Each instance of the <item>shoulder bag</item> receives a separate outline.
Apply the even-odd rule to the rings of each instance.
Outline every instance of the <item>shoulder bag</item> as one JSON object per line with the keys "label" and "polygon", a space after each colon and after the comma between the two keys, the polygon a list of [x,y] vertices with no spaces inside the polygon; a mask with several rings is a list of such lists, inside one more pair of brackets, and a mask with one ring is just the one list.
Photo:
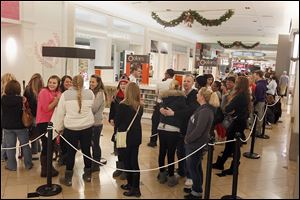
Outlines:
{"label": "shoulder bag", "polygon": [[126,141],[127,133],[131,127],[139,111],[140,107],[141,106],[139,106],[134,117],[131,122],[126,131],[122,132],[117,132],[116,137],[116,147],[119,148],[126,148]]}
{"label": "shoulder bag", "polygon": [[28,105],[27,103],[23,103],[23,108],[22,119],[23,125],[27,128],[31,126],[32,126],[33,122],[33,116],[31,112],[31,110]]}

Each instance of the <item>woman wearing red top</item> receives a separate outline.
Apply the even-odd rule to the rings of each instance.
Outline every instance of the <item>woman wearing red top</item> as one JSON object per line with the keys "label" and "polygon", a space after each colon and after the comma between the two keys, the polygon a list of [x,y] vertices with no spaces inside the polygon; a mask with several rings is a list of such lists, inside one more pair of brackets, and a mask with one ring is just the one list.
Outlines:
{"label": "woman wearing red top", "polygon": [[[48,79],[48,80],[46,89],[45,87],[39,92],[38,97],[37,109],[36,120],[37,127],[39,130],[40,134],[47,132],[48,123],[50,122],[53,113],[55,108],[58,103],[61,93],[59,90],[60,80],[59,76],[53,75]],[[41,164],[41,177],[46,177],[47,175],[47,138],[48,137],[44,136],[41,138],[42,142],[42,150],[40,158]],[[52,167],[52,176],[57,176],[59,172],[55,170],[53,166]]]}

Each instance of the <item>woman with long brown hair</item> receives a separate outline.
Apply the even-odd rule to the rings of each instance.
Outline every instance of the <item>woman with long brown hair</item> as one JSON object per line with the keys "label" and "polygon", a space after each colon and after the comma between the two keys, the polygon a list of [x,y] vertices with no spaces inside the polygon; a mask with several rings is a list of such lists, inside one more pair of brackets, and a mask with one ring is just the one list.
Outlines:
{"label": "woman with long brown hair", "polygon": [[[103,112],[105,105],[106,95],[103,82],[102,81],[101,77],[95,74],[91,76],[90,81],[90,88],[93,92],[95,96],[95,98],[94,103],[92,107],[92,111],[94,115],[95,122],[93,127],[92,140],[92,155],[93,159],[99,162],[100,162],[102,153],[101,151],[100,142],[100,136],[102,131],[103,125]],[[100,165],[94,162],[92,164],[92,172],[99,171],[100,171]],[[101,162],[101,164],[105,164],[105,162]]]}
{"label": "woman with long brown hair", "polygon": [[[32,135],[36,132],[37,132],[36,123],[37,103],[38,95],[41,90],[44,86],[43,80],[40,74],[38,73],[34,73],[36,74],[33,74],[25,89],[24,94],[23,96],[27,98],[28,104],[34,119],[33,122],[33,124],[29,129]],[[32,142],[31,144],[31,148],[32,154],[36,154],[39,152],[40,146],[39,140]]]}
{"label": "woman with long brown hair", "polygon": [[[250,96],[249,83],[248,79],[244,76],[239,76],[236,81],[234,91],[230,99],[232,99],[225,108],[225,112],[231,114],[236,119],[232,123],[227,130],[227,140],[231,140],[235,138],[235,133],[239,132],[243,137],[245,128],[247,127],[247,121],[250,109]],[[225,148],[222,156],[219,156],[217,162],[213,164],[213,168],[221,170],[223,175],[233,175],[233,161],[231,164],[230,169],[224,170],[224,165],[229,156],[233,153],[234,147],[236,143],[231,142],[225,144]],[[239,148],[238,161],[240,158],[240,150]]]}
{"label": "woman with long brown hair", "polygon": [[[55,127],[58,132],[61,133],[63,129],[65,139],[69,142],[76,148],[78,148],[78,142],[80,142],[81,150],[86,156],[91,157],[91,152],[90,152],[92,133],[92,128],[94,124],[94,116],[92,112],[92,106],[94,102],[94,95],[92,91],[88,89],[83,88],[84,81],[82,75],[78,75],[73,78],[73,86],[69,89],[65,91],[62,95],[58,104],[57,111],[56,115],[54,116],[57,123]],[[67,186],[72,186],[73,168],[74,168],[76,151],[69,144],[67,147],[67,155],[65,176],[60,179],[61,183]],[[91,160],[83,156],[84,162],[84,174],[82,175],[84,182],[91,182]]]}
{"label": "woman with long brown hair", "polygon": [[[125,159],[124,161],[126,170],[139,170],[138,155],[140,145],[142,141],[142,135],[141,118],[143,113],[143,109],[141,103],[140,94],[140,90],[137,84],[133,82],[129,82],[125,90],[125,96],[124,100],[120,103],[118,112],[116,118],[115,124],[119,132],[123,132],[127,130],[132,120],[134,120],[130,128],[127,133],[126,142],[125,155]],[[140,172],[127,172],[127,184],[120,187],[125,190],[130,190],[123,193],[126,196],[134,196],[139,197],[141,196],[140,189]],[[135,119],[134,118],[137,112],[137,115]]]}

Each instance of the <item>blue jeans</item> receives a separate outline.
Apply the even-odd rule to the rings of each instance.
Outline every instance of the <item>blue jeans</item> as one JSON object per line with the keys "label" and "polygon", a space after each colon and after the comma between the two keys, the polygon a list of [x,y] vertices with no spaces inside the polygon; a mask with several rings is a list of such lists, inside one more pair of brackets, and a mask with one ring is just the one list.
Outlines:
{"label": "blue jeans", "polygon": [[[101,125],[97,126],[93,126],[92,133],[92,143],[91,141],[92,147],[92,155],[93,159],[100,162],[101,156],[100,138],[101,133],[103,126],[104,125]],[[98,166],[98,164],[94,162],[93,161],[93,165]]]}
{"label": "blue jeans", "polygon": [[[16,147],[17,137],[20,142],[20,146],[29,142],[29,134],[27,129],[15,129],[13,130],[3,129],[6,140],[7,148]],[[10,170],[16,170],[17,168],[16,153],[16,149],[10,149],[12,150],[7,150],[8,162],[8,164],[7,165]],[[30,168],[32,165],[32,156],[31,151],[29,145],[25,145],[27,146],[22,147],[24,158],[24,163],[26,168]]]}
{"label": "blue jeans", "polygon": [[[201,150],[195,153],[191,156],[186,159],[187,171],[188,169],[189,174],[193,180],[192,193],[195,196],[200,196],[203,191],[202,184],[203,186],[203,179],[202,160],[202,154]],[[197,149],[191,149],[189,146],[185,145],[186,156],[187,155],[188,155],[195,151]]]}
{"label": "blue jeans", "polygon": [[[1,132],[2,138],[2,143],[1,144],[2,148],[7,148],[6,142],[3,129],[1,129],[2,133]],[[5,160],[7,157],[7,150],[3,149],[3,151],[1,148],[1,160]]]}

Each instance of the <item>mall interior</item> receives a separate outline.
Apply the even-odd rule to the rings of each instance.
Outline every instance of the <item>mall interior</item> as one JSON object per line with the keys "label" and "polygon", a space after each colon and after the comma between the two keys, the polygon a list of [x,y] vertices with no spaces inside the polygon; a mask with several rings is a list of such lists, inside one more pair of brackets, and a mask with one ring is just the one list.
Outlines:
{"label": "mall interior", "polygon": [[[212,74],[215,80],[223,80],[230,73],[251,73],[257,70],[274,72],[278,78],[286,71],[289,78],[286,94],[280,97],[282,113],[277,123],[264,128],[264,133],[268,138],[251,137],[251,127],[244,131],[248,141],[241,146],[241,153],[253,152],[260,157],[254,160],[241,155],[237,175],[217,176],[218,170],[213,168],[208,179],[208,152],[203,157],[202,163],[203,171],[203,198],[219,199],[227,195],[248,199],[299,199],[299,1],[1,1],[1,77],[6,73],[12,73],[20,84],[23,93],[33,74],[39,73],[46,84],[49,77],[56,74],[60,78],[65,75],[74,76],[81,74],[84,80],[84,87],[88,90],[91,75],[96,74],[101,77],[108,96],[103,113],[103,126],[100,142],[102,154],[101,158],[107,161],[98,171],[92,173],[90,183],[82,179],[85,165],[81,153],[76,153],[72,186],[67,186],[60,183],[60,177],[64,176],[66,166],[61,166],[53,159],[53,165],[60,175],[51,178],[52,183],[57,185],[62,189],[56,195],[42,196],[36,189],[47,183],[50,188],[49,179],[40,176],[41,170],[39,154],[31,156],[33,165],[29,171],[24,165],[24,159],[21,155],[18,140],[15,147],[17,166],[16,170],[7,170],[7,161],[2,155],[4,148],[2,127],[1,164],[1,199],[45,198],[66,199],[80,198],[87,199],[119,199],[130,198],[153,199],[182,199],[186,194],[184,190],[186,178],[174,173],[179,183],[172,187],[158,182],[158,173],[159,141],[155,147],[147,145],[150,140],[151,132],[152,116],[156,102],[158,84],[164,78],[166,69],[172,69],[176,72],[174,77],[180,84],[187,74],[195,75]],[[110,103],[122,74],[130,74],[130,67],[133,62],[141,63],[142,69],[139,86],[144,105],[142,119],[142,142],[139,148],[138,158],[140,171],[140,197],[135,197],[123,195],[124,190],[119,187],[127,181],[113,176],[118,158],[114,153],[114,145],[111,140],[114,128],[109,122]],[[214,145],[213,158],[214,163],[224,149],[225,144]],[[224,168],[231,166],[228,160]],[[1,100],[3,82],[1,78]]]}

